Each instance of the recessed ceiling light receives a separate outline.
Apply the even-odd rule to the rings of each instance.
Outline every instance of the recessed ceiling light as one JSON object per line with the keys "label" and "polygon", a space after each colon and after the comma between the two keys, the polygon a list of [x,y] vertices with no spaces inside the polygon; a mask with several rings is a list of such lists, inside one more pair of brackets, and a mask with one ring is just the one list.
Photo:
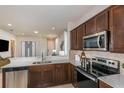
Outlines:
{"label": "recessed ceiling light", "polygon": [[36,34],[40,33],[38,31],[34,31],[35,35]]}
{"label": "recessed ceiling light", "polygon": [[12,25],[13,24],[9,24],[7,25],[11,27]]}
{"label": "recessed ceiling light", "polygon": [[52,30],[55,30],[55,27],[52,27]]}

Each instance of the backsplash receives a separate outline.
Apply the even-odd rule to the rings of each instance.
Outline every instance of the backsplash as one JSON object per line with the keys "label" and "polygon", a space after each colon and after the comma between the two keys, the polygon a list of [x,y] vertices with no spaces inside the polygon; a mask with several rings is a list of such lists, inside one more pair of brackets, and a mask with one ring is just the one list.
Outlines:
{"label": "backsplash", "polygon": [[[90,58],[95,57],[99,57],[111,59],[115,60],[119,60],[120,62],[120,73],[123,74],[124,74],[124,68],[122,68],[122,63],[124,63],[124,54],[116,53],[105,52],[97,51],[85,51],[86,57]],[[74,55],[80,55],[82,51],[72,50],[70,52],[69,59],[74,60]]]}

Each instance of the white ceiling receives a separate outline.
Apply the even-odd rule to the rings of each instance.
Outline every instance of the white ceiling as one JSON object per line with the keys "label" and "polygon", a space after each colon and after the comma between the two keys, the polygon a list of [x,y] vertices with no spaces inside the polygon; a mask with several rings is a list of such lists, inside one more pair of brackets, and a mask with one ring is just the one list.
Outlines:
{"label": "white ceiling", "polygon": [[[47,5],[38,5],[40,6],[33,5],[29,5],[23,6],[25,5],[17,6],[2,6],[1,4],[0,9],[0,29],[2,29],[8,31],[12,28],[15,31],[11,32],[17,35],[22,35],[20,34],[25,33],[25,35],[30,35],[30,36],[34,35],[33,31],[38,29],[39,33],[38,35],[46,36],[47,35],[58,34],[63,31],[67,29],[67,24],[68,22],[77,20],[87,13],[87,12],[91,10],[96,6],[90,5],[55,5],[51,5],[53,6]],[[7,24],[9,23],[13,25],[12,27],[9,27]],[[54,30],[52,30],[53,25],[56,29]]]}

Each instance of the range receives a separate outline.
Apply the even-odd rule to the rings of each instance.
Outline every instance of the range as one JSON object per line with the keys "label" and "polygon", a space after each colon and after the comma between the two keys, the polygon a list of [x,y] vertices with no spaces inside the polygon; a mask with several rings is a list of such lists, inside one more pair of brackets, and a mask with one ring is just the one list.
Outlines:
{"label": "range", "polygon": [[103,58],[97,57],[95,58],[94,58],[86,60],[85,65],[86,66],[80,65],[82,66],[77,66],[75,72],[76,70],[76,76],[77,74],[76,81],[76,86],[79,88],[95,88],[99,87],[98,84],[99,80],[98,79],[99,77],[104,76],[116,74],[119,74],[120,72],[119,68],[120,66],[120,62],[116,60],[114,60]]}

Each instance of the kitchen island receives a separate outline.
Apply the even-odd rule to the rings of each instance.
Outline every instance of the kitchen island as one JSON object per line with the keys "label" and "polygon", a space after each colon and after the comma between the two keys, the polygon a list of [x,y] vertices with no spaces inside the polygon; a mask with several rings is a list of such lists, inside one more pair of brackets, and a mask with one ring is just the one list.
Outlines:
{"label": "kitchen island", "polygon": [[[72,73],[71,70],[71,65],[75,66],[80,65],[80,62],[71,61],[67,59],[65,59],[49,60],[52,62],[47,63],[49,59],[45,59],[43,64],[42,61],[40,58],[34,57],[27,58],[23,57],[19,57],[21,58],[12,58],[10,59],[11,63],[7,65],[2,67],[3,73],[2,75],[3,79],[3,87],[19,87],[17,88],[22,87],[23,88],[30,87],[35,87],[34,85],[38,85],[36,87],[48,87],[48,85],[52,86],[53,85],[63,84],[71,82],[72,77],[71,74]],[[36,75],[40,75],[40,77],[42,73],[46,73],[41,77],[50,77],[50,78],[44,78],[44,80],[46,79],[46,83],[45,81],[44,86],[39,85],[41,84],[36,83],[34,84],[32,79],[35,79],[36,76]],[[12,83],[17,82],[19,81],[23,81],[19,84],[14,84]],[[42,62],[39,64],[32,64],[35,62]],[[55,77],[53,78],[51,78],[51,76]],[[49,81],[51,82],[53,83],[49,83]],[[44,62],[47,61],[46,63]],[[37,77],[36,79],[38,80]],[[10,84],[7,83],[9,82]],[[35,77],[33,77],[34,75]],[[53,82],[54,80],[54,84]],[[38,72],[40,73],[37,73]]]}

